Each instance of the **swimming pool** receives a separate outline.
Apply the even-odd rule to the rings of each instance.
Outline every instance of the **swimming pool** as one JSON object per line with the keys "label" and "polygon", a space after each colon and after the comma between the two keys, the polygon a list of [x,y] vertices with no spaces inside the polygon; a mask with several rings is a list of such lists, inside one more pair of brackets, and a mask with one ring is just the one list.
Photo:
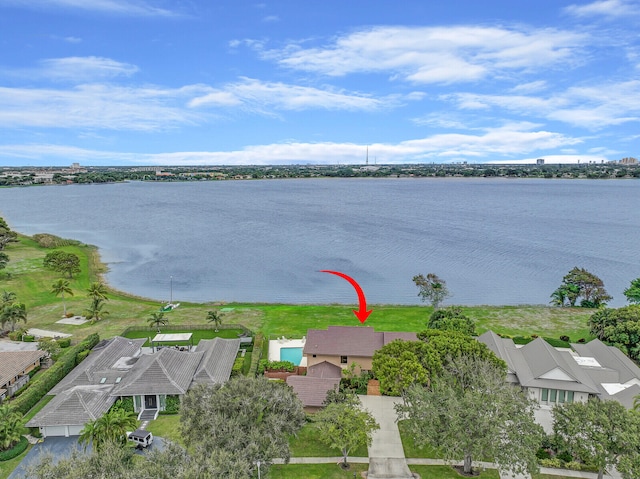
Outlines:
{"label": "swimming pool", "polygon": [[302,355],[303,347],[284,347],[280,349],[280,361],[288,361],[292,362],[296,366],[300,365],[302,359]]}

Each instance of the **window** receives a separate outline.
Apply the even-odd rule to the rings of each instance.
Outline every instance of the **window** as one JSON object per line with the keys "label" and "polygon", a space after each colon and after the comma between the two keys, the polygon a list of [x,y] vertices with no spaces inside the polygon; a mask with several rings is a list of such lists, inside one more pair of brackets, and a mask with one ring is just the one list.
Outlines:
{"label": "window", "polygon": [[567,402],[569,403],[573,403],[574,401],[574,391],[567,391]]}
{"label": "window", "polygon": [[541,399],[543,402],[547,402],[548,400],[548,394],[549,390],[547,389],[542,389],[542,394]]}
{"label": "window", "polygon": [[550,392],[550,397],[549,401],[553,403],[555,403],[557,398],[557,390],[553,389],[551,389]]}
{"label": "window", "polygon": [[100,384],[104,384],[105,383],[107,378],[105,377],[103,377],[102,379],[101,377]]}
{"label": "window", "polygon": [[121,377],[117,377],[115,381],[116,385],[117,384],[121,381],[122,378]]}
{"label": "window", "polygon": [[340,359],[341,364],[347,364],[348,360],[347,361],[347,356],[341,356]]}
{"label": "window", "polygon": [[565,401],[565,391],[563,390],[559,390],[558,393],[558,402],[560,403],[564,403]]}

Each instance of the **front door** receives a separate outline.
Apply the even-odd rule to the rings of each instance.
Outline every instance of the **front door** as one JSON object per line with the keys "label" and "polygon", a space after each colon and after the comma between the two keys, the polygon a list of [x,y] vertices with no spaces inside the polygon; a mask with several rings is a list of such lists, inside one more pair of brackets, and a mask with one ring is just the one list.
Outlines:
{"label": "front door", "polygon": [[157,396],[155,395],[145,395],[145,409],[157,409]]}

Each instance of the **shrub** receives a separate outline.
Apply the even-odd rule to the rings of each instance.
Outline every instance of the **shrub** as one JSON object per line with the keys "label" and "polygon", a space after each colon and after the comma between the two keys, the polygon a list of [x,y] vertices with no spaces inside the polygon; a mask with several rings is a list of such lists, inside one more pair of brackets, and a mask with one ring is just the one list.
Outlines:
{"label": "shrub", "polygon": [[165,413],[170,414],[176,414],[179,412],[180,408],[180,400],[179,396],[175,395],[171,395],[166,397],[166,400]]}
{"label": "shrub", "polygon": [[91,350],[87,350],[80,352],[77,356],[77,363],[79,364],[81,362],[90,354]]}
{"label": "shrub", "polygon": [[67,312],[65,315],[66,318],[70,318],[75,316],[75,314],[71,312]]}
{"label": "shrub", "polygon": [[25,342],[33,342],[35,341],[35,337],[32,335],[25,335],[22,337],[22,341]]}
{"label": "shrub", "polygon": [[242,370],[244,363],[244,358],[242,357],[236,357],[236,358],[232,367],[231,373],[231,377],[241,375]]}
{"label": "shrub", "polygon": [[536,457],[539,459],[550,459],[551,457],[551,453],[548,449],[544,448],[539,448],[537,452],[536,453]]}
{"label": "shrub", "polygon": [[10,449],[0,452],[0,461],[6,461],[15,458],[21,454],[25,451],[29,444],[25,436],[21,436],[20,440]]}
{"label": "shrub", "polygon": [[558,453],[556,457],[560,459],[562,461],[566,463],[566,462],[570,462],[574,460],[574,459],[570,452],[569,452],[565,450],[563,451]]}
{"label": "shrub", "polygon": [[532,334],[531,337],[532,339],[536,339],[540,336],[536,334]]}
{"label": "shrub", "polygon": [[134,406],[133,397],[127,396],[129,397],[122,397],[115,402],[111,409],[114,410],[123,410],[127,412],[134,412]]}
{"label": "shrub", "polygon": [[562,462],[560,459],[556,458],[553,458],[549,459],[541,459],[538,461],[540,465],[540,466],[544,467],[555,468],[561,468],[562,466]]}
{"label": "shrub", "polygon": [[570,337],[566,335],[563,335],[559,338],[561,341],[570,342]]}
{"label": "shrub", "polygon": [[584,338],[580,338],[577,342],[582,344],[585,343],[586,343],[586,339]]}
{"label": "shrub", "polygon": [[15,341],[19,341],[20,339],[21,333],[18,331],[13,331],[8,334],[10,340]]}
{"label": "shrub", "polygon": [[251,364],[249,370],[249,376],[255,376],[258,372],[259,366],[259,362],[263,354],[262,348],[263,346],[263,341],[266,347],[268,347],[268,342],[264,342],[264,338],[262,334],[258,333],[255,337],[254,342],[254,351],[251,358]]}
{"label": "shrub", "polygon": [[265,370],[280,370],[288,372],[293,372],[295,369],[295,364],[289,361],[266,361]]}
{"label": "shrub", "polygon": [[71,339],[67,337],[67,338],[58,339],[57,341],[58,345],[62,348],[68,348],[71,344]]}
{"label": "shrub", "polygon": [[54,235],[43,233],[32,235],[32,239],[36,241],[38,245],[44,248],[53,248],[71,245],[75,245],[82,244],[76,240],[64,239]]}

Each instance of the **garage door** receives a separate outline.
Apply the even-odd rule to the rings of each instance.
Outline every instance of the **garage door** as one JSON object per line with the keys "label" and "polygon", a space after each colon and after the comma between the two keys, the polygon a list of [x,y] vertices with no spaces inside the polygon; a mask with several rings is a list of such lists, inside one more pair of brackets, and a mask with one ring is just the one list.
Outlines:
{"label": "garage door", "polygon": [[83,426],[69,426],[69,435],[72,436],[76,436],[80,435],[80,432],[83,428]]}
{"label": "garage door", "polygon": [[45,437],[56,436],[66,436],[66,426],[46,426],[44,429],[43,434]]}

